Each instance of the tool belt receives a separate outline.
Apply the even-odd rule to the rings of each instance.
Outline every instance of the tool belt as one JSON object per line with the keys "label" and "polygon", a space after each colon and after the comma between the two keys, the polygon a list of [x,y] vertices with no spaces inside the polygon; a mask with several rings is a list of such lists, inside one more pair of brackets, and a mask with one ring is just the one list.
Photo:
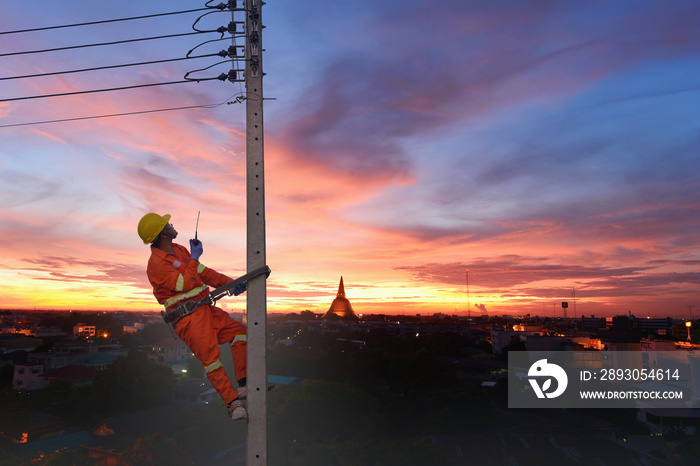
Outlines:
{"label": "tool belt", "polygon": [[243,292],[247,287],[247,282],[252,279],[264,274],[269,277],[271,271],[268,266],[263,266],[248,273],[234,280],[229,283],[210,292],[208,296],[199,300],[193,300],[184,302],[175,307],[170,312],[160,311],[165,322],[174,326],[179,319],[195,312],[200,306],[209,304],[214,305],[220,299],[225,296],[235,295],[234,289],[242,284],[244,285]]}
{"label": "tool belt", "polygon": [[179,305],[175,307],[173,311],[166,313],[165,311],[161,311],[161,315],[166,323],[172,323],[173,327],[179,319],[185,316],[195,312],[199,307],[205,304],[211,304],[211,297],[206,298],[201,300],[193,301],[188,301]]}

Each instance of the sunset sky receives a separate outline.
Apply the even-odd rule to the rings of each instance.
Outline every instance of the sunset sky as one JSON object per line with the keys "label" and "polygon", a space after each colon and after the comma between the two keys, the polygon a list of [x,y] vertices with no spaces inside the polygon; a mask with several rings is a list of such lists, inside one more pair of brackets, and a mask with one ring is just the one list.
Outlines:
{"label": "sunset sky", "polygon": [[[362,1],[268,0],[263,10],[265,148],[269,311],[327,311],[342,274],[347,295],[357,313],[465,313],[562,315],[561,301],[570,302],[569,315],[700,316],[700,1],[556,1],[384,0]],[[204,11],[145,19],[0,35],[0,308],[159,310],[144,271],[150,251],[137,236],[136,225],[145,212],[169,213],[184,245],[194,233],[198,210],[204,264],[235,278],[245,272],[245,103],[224,104],[246,93],[242,84],[215,80],[48,98],[9,100],[23,97],[178,81],[187,73],[223,61],[218,56],[148,65],[16,79],[7,78],[184,57],[194,46],[221,37],[214,33],[40,53],[20,52],[193,32],[192,25]],[[65,0],[58,2],[3,2],[0,33],[203,8],[205,1],[114,1]],[[192,106],[201,108],[22,126],[18,124]],[[197,27],[214,30],[232,20],[228,11],[202,17]],[[215,54],[231,44],[228,40],[201,45],[191,55]],[[228,71],[227,63],[194,74],[207,79]],[[219,301],[229,311],[245,309],[241,297]]]}

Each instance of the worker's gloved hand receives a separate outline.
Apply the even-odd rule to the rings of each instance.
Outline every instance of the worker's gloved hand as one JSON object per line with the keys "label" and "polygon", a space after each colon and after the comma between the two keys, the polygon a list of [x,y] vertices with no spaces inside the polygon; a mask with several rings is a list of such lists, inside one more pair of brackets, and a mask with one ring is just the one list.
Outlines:
{"label": "worker's gloved hand", "polygon": [[203,252],[203,246],[202,242],[198,240],[196,245],[194,240],[190,238],[190,245],[191,257],[192,259],[199,260]]}
{"label": "worker's gloved hand", "polygon": [[237,296],[246,291],[247,287],[245,282],[235,286],[233,292],[234,296]]}

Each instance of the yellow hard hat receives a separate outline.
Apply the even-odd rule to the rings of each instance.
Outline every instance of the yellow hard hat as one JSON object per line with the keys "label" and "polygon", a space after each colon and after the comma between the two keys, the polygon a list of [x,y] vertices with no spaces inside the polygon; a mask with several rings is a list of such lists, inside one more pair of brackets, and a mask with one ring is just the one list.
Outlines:
{"label": "yellow hard hat", "polygon": [[142,217],[138,225],[138,234],[145,244],[151,244],[158,236],[168,223],[172,215],[168,214],[161,216],[155,213],[148,213]]}

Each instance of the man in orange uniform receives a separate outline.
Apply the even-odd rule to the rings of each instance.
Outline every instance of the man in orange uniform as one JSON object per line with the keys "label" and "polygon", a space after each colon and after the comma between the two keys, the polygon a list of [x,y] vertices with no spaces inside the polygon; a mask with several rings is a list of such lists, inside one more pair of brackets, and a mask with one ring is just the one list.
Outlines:
{"label": "man in orange uniform", "polygon": [[[247,419],[247,410],[240,400],[247,396],[246,379],[246,327],[214,305],[203,305],[191,314],[184,316],[173,322],[177,335],[186,343],[197,358],[201,360],[208,378],[226,404],[231,419]],[[147,268],[147,274],[155,296],[159,303],[164,305],[167,313],[185,301],[202,299],[209,295],[209,286],[217,288],[234,280],[205,266],[198,261],[203,252],[202,242],[190,239],[190,250],[173,242],[178,233],[169,221],[171,216],[148,213],[138,223],[138,233],[145,244],[151,244],[151,254]],[[235,390],[220,360],[219,344],[230,343],[237,382],[239,391]],[[233,294],[239,294],[245,290],[245,285],[239,285]]]}

